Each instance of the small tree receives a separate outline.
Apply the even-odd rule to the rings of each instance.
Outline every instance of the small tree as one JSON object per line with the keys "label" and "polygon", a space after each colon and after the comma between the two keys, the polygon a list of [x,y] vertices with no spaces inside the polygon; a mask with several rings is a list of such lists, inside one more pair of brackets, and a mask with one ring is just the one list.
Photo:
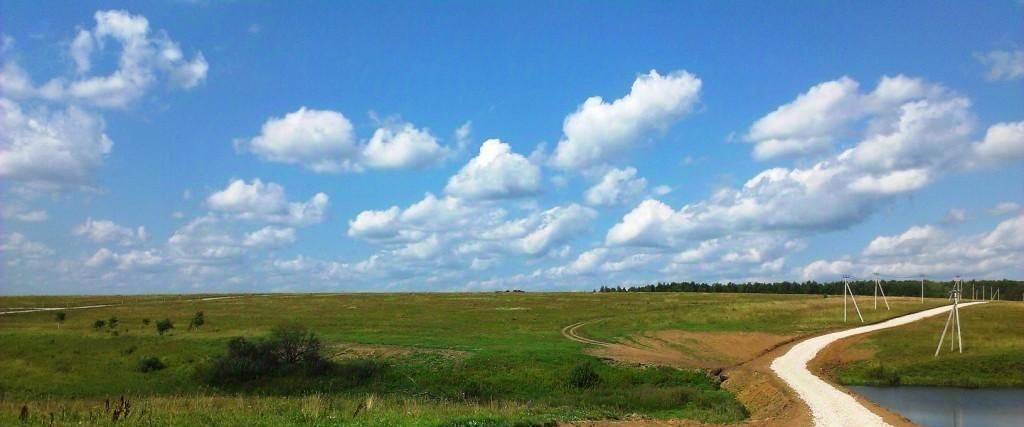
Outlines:
{"label": "small tree", "polygon": [[59,311],[55,313],[55,319],[58,325],[59,329],[65,321],[66,319],[66,313],[63,311]]}
{"label": "small tree", "polygon": [[173,322],[169,319],[165,319],[156,321],[156,328],[158,332],[161,337],[167,331],[174,328]]}
{"label": "small tree", "polygon": [[150,324],[150,320],[149,318],[145,318],[141,320],[144,326],[148,326]]}
{"label": "small tree", "polygon": [[115,317],[113,316],[107,321],[109,329],[114,330],[116,330],[118,326],[119,322],[119,320]]}
{"label": "small tree", "polygon": [[314,333],[299,324],[285,324],[276,326],[272,331],[268,344],[280,363],[287,365],[294,365],[312,361],[320,358],[321,343]]}
{"label": "small tree", "polygon": [[198,311],[190,322],[189,329],[197,328],[201,326],[205,323],[204,315],[203,311]]}
{"label": "small tree", "polygon": [[104,328],[106,325],[106,321],[102,320],[95,320],[93,325],[94,329],[98,330]]}

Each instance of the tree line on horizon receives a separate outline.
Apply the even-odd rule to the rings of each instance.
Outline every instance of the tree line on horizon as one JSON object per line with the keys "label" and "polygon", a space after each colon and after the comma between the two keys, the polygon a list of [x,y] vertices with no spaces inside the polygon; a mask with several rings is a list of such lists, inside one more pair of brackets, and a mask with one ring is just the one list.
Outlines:
{"label": "tree line on horizon", "polygon": [[[808,281],[801,282],[787,281],[776,282],[712,283],[689,281],[691,282],[666,282],[629,286],[601,286],[596,292],[686,292],[709,293],[762,293],[785,294],[843,295],[843,281],[826,282]],[[998,288],[1000,300],[1010,300],[1021,301],[1024,294],[1024,281],[1003,279],[999,280],[989,280],[963,280],[963,299],[967,299],[987,297],[989,293]],[[913,297],[921,295],[921,282],[917,280],[881,280],[886,295]],[[948,297],[953,281],[934,281],[925,279],[924,284],[924,297]],[[869,295],[874,293],[874,280],[852,280],[849,285],[855,295]]]}

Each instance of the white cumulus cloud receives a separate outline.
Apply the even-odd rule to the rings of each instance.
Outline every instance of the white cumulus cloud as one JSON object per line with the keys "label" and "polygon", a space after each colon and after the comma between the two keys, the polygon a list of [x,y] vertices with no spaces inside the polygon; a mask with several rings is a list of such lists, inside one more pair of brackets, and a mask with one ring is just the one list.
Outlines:
{"label": "white cumulus cloud", "polygon": [[[19,97],[37,97],[50,100],[61,100],[84,103],[100,107],[117,108],[124,107],[141,97],[162,77],[176,87],[187,89],[193,88],[205,79],[209,66],[203,54],[199,51],[190,59],[186,58],[179,45],[163,31],[152,31],[146,17],[118,10],[97,11],[94,15],[95,25],[91,30],[80,29],[69,46],[69,55],[75,64],[76,75],[72,78],[57,77],[38,87],[13,63],[8,63],[0,74],[0,82],[3,82],[8,95]],[[92,57],[100,53],[109,45],[109,41],[115,41],[121,48],[118,60],[118,67],[108,75],[87,75],[92,67]]]}
{"label": "white cumulus cloud", "polygon": [[637,170],[632,167],[622,169],[611,169],[602,177],[600,181],[591,187],[585,192],[584,197],[588,204],[599,206],[618,206],[632,202],[642,197],[647,184],[646,179],[637,176]]}
{"label": "white cumulus cloud", "polygon": [[25,111],[16,103],[8,99],[0,98],[0,150],[0,177],[17,182],[31,189],[50,191],[65,191],[91,187],[96,172],[112,149],[113,143],[105,133],[105,125],[102,118],[73,106],[61,111],[53,111],[43,108],[30,112]]}
{"label": "white cumulus cloud", "polygon": [[259,157],[269,161],[300,165],[316,172],[335,172],[358,169],[359,149],[351,122],[342,114],[334,111],[309,109],[301,107],[297,111],[267,120],[263,125],[261,134],[245,143],[245,147]]}
{"label": "white cumulus cloud", "polygon": [[393,169],[402,168],[420,168],[436,164],[447,155],[448,150],[440,145],[435,137],[428,130],[415,128],[412,124],[406,123],[400,125],[378,128],[363,149],[363,160],[368,167]]}
{"label": "white cumulus cloud", "polygon": [[73,235],[84,237],[96,243],[115,243],[123,245],[130,245],[144,242],[147,237],[145,228],[141,226],[134,229],[126,226],[120,225],[108,220],[95,220],[90,217],[83,223],[73,228],[72,231]]}
{"label": "white cumulus cloud", "polygon": [[566,117],[563,126],[564,137],[557,145],[550,163],[558,167],[568,169],[583,169],[610,162],[629,149],[643,143],[645,139],[655,133],[664,131],[691,111],[698,100],[702,82],[696,76],[685,71],[678,71],[663,75],[652,69],[649,73],[637,76],[628,95],[608,103],[599,96],[590,97],[573,113]]}
{"label": "white cumulus cloud", "polygon": [[505,199],[533,195],[540,191],[541,175],[540,169],[525,157],[512,151],[509,145],[496,139],[489,139],[482,144],[478,155],[472,159],[456,174],[449,179],[444,193],[467,199]]}
{"label": "white cumulus cloud", "polygon": [[249,221],[287,224],[301,226],[322,222],[329,200],[326,194],[318,193],[305,202],[288,202],[284,188],[276,183],[265,183],[257,177],[248,182],[238,179],[231,181],[226,188],[210,195],[206,202],[211,210],[225,213],[235,218]]}
{"label": "white cumulus cloud", "polygon": [[1020,277],[1024,270],[1024,216],[1016,216],[1003,221],[990,231],[966,236],[955,236],[944,232],[932,226],[913,226],[899,234],[888,236],[879,236],[872,240],[859,256],[849,256],[834,260],[816,260],[799,269],[805,279],[834,280],[842,274],[867,277],[876,272],[889,277],[914,277],[925,275],[931,278],[947,279],[956,275],[985,278]]}
{"label": "white cumulus cloud", "polygon": [[267,161],[297,165],[319,173],[357,172],[370,168],[389,169],[421,168],[437,164],[452,154],[450,149],[439,144],[437,138],[425,129],[419,129],[409,123],[388,124],[377,129],[367,143],[359,143],[352,122],[339,111],[310,109],[303,106],[293,112],[266,120],[262,126],[260,135],[247,140],[235,140],[236,149],[250,152]]}
{"label": "white cumulus cloud", "polygon": [[251,247],[268,248],[275,248],[284,246],[296,242],[295,229],[290,227],[284,228],[271,226],[267,226],[247,234],[243,241],[243,245]]}

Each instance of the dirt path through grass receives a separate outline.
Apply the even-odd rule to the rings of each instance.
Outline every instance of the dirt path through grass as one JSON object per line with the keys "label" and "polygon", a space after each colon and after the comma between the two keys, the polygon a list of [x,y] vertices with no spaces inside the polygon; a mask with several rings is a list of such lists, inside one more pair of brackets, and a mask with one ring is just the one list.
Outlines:
{"label": "dirt path through grass", "polygon": [[596,322],[605,319],[593,319],[593,320],[578,322],[567,326],[562,329],[561,332],[563,336],[570,340],[581,343],[586,344],[602,346],[608,346],[613,344],[592,339],[579,335],[578,329],[590,323]]}
{"label": "dirt path through grass", "polygon": [[76,310],[96,308],[111,307],[120,304],[102,304],[98,305],[94,305],[70,307],[47,307],[31,308],[19,309],[10,311],[0,312],[0,315],[20,314],[37,312],[69,310]]}
{"label": "dirt path through grass", "polygon": [[[776,337],[776,341],[757,342],[758,351],[742,355],[742,361],[729,363],[720,360],[710,365],[694,364],[692,360],[685,360],[667,353],[671,348],[648,345],[634,337],[613,343],[590,338],[582,334],[583,327],[609,318],[602,318],[574,323],[564,327],[561,332],[564,337],[573,341],[598,347],[588,352],[599,357],[630,363],[676,366],[683,368],[699,368],[718,367],[709,372],[721,372],[726,381],[721,385],[735,394],[751,412],[751,418],[739,424],[746,427],[764,427],[806,425],[885,425],[907,426],[912,424],[899,416],[860,398],[843,393],[830,384],[824,385],[847,397],[853,404],[877,419],[877,423],[860,419],[854,423],[823,421],[809,405],[808,398],[797,392],[797,388],[783,378],[775,368],[775,362],[793,354],[795,349],[808,342],[824,342],[822,349],[835,340],[817,340],[839,334],[845,337],[900,325],[928,317],[948,312],[949,305],[910,314],[879,323],[822,335],[817,333]],[[602,426],[627,427],[713,425],[683,420],[634,419],[623,421],[598,421],[567,423],[562,425],[597,427]],[[695,339],[717,339],[712,333],[691,333]],[[636,357],[625,357],[630,348]],[[807,363],[797,364],[806,371]]]}
{"label": "dirt path through grass", "polygon": [[[77,306],[59,307],[33,307],[15,308],[0,312],[0,315],[27,314],[28,313],[54,311],[77,310],[112,307],[130,305],[139,305],[150,304],[169,301],[184,301],[179,299],[171,299],[169,300],[154,300],[131,303],[126,304],[122,303],[98,304]],[[241,298],[249,296],[257,296],[255,295],[233,295],[229,296],[201,297],[192,301],[209,301],[231,299]]]}

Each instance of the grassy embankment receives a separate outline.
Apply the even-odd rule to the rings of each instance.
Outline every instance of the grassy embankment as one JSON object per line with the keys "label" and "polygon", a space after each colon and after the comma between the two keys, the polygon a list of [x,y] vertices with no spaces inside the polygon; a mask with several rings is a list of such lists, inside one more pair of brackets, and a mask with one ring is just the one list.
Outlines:
{"label": "grassy embankment", "polygon": [[945,341],[945,346],[937,358],[933,356],[947,316],[937,316],[907,325],[874,333],[851,345],[850,350],[863,356],[837,369],[835,379],[841,383],[853,385],[917,385],[973,387],[1024,387],[1024,302],[997,302],[965,308],[960,311],[964,349],[964,353],[950,352],[948,334]]}
{"label": "grassy embankment", "polygon": [[[241,425],[322,424],[407,425],[497,425],[534,424],[563,420],[640,416],[730,422],[744,418],[747,412],[734,397],[701,372],[666,368],[639,368],[602,362],[584,353],[586,346],[561,337],[560,328],[581,320],[606,319],[585,327],[584,334],[608,341],[645,331],[674,329],[692,331],[758,331],[790,336],[842,327],[840,299],[799,295],[653,294],[511,294],[371,294],[246,296],[242,298],[203,301],[177,296],[131,297],[121,306],[67,311],[67,320],[59,329],[51,312],[0,316],[0,425],[15,422],[21,405],[29,405],[31,423],[48,424],[52,414],[58,424],[106,421],[111,415],[103,400],[126,396],[134,405],[130,422],[161,425],[226,424]],[[343,367],[370,359],[385,362],[360,375],[291,376],[218,389],[195,375],[236,336],[259,337],[284,322],[297,322],[318,333],[328,354]],[[0,307],[48,306],[117,301],[108,297],[3,297]],[[864,309],[870,322],[923,308],[915,299],[894,299],[892,311]],[[577,366],[590,363],[600,379],[583,387],[573,384],[572,373]],[[158,356],[168,368],[145,374],[138,370],[140,358]],[[166,336],[158,336],[152,323],[165,317],[174,320],[175,328]],[[205,312],[206,325],[187,331],[188,320],[199,309]],[[116,335],[108,328],[94,329],[94,320],[118,319]],[[927,307],[941,304],[942,300],[928,300]]]}

